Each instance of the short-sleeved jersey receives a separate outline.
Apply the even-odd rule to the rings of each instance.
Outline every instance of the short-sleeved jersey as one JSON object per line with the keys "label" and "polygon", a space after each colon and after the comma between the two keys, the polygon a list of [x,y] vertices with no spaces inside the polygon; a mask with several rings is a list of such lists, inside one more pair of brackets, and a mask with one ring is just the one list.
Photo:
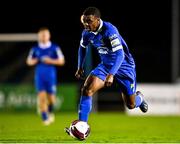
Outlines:
{"label": "short-sleeved jersey", "polygon": [[135,68],[135,65],[134,60],[132,56],[129,51],[128,47],[126,43],[122,37],[119,33],[116,27],[110,23],[101,20],[100,22],[100,26],[97,32],[90,32],[86,30],[85,29],[82,33],[82,37],[80,42],[80,46],[84,48],[87,48],[92,47],[96,49],[101,59],[101,63],[109,69],[112,67],[115,62],[117,55],[116,51],[123,49],[124,53],[124,58],[122,63],[119,69],[124,69],[128,70],[129,67],[130,69]]}
{"label": "short-sleeved jersey", "polygon": [[29,54],[29,58],[37,58],[39,60],[37,65],[36,66],[36,75],[43,75],[47,76],[47,77],[55,74],[56,73],[56,69],[54,65],[50,64],[46,64],[43,62],[43,58],[45,57],[49,57],[53,59],[61,58],[64,57],[62,52],[59,46],[53,43],[49,43],[49,46],[43,48],[40,44],[35,45],[31,50]]}

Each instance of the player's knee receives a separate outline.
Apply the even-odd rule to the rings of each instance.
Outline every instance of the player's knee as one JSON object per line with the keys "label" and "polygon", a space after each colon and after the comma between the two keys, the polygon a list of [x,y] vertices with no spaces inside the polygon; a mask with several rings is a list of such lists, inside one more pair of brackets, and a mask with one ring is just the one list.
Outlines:
{"label": "player's knee", "polygon": [[46,103],[47,102],[47,98],[46,95],[43,94],[38,96],[40,97],[37,99],[39,99],[39,103],[42,104]]}
{"label": "player's knee", "polygon": [[50,104],[54,104],[56,100],[56,99],[55,95],[49,95],[48,98],[48,103]]}
{"label": "player's knee", "polygon": [[82,93],[82,95],[88,96],[92,96],[94,93],[93,89],[90,89],[86,87],[82,87],[81,91]]}
{"label": "player's knee", "polygon": [[42,104],[44,105],[45,104],[47,103],[47,100],[44,98],[40,98],[39,100],[39,104],[43,105]]}

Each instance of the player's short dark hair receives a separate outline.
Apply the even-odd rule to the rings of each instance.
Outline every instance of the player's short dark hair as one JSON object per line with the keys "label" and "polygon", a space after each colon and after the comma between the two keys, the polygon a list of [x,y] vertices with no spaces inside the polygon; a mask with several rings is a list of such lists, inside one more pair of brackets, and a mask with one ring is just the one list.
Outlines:
{"label": "player's short dark hair", "polygon": [[101,17],[101,14],[99,9],[95,7],[89,7],[85,9],[83,13],[83,15],[87,16],[88,15],[93,15],[99,18]]}
{"label": "player's short dark hair", "polygon": [[38,33],[42,31],[47,31],[45,30],[50,31],[48,27],[41,27],[40,29],[39,27]]}

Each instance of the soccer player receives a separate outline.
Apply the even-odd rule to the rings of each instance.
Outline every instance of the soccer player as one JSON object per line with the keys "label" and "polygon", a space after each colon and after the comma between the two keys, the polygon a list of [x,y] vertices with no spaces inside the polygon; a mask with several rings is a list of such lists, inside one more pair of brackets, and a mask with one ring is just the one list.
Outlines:
{"label": "soccer player", "polygon": [[[124,101],[129,109],[140,108],[141,111],[145,113],[148,109],[148,106],[143,97],[142,93],[138,91],[136,93],[136,78],[135,63],[133,58],[129,51],[127,44],[119,33],[117,28],[109,22],[104,21],[99,17],[101,17],[100,12],[96,7],[87,7],[81,17],[81,21],[84,27],[78,53],[78,67],[77,71],[75,75],[78,79],[82,79],[84,71],[83,67],[85,60],[86,53],[89,48],[93,48],[96,49],[100,57],[101,61],[95,69],[91,71],[91,72],[85,81],[84,85],[82,87],[81,96],[79,106],[79,120],[87,122],[88,121],[88,117],[92,107],[92,96],[100,89],[104,87],[108,87],[112,85],[115,78],[120,86]],[[71,129],[66,129],[66,133],[71,133]]]}
{"label": "soccer player", "polygon": [[54,66],[63,66],[65,63],[65,59],[63,54],[59,46],[51,42],[50,39],[51,35],[49,29],[44,27],[45,28],[40,28],[38,32],[38,44],[33,47],[32,48],[27,58],[27,65],[32,66],[36,65],[35,74],[35,83],[38,94],[38,109],[40,110],[43,122],[45,125],[49,125],[50,123],[54,122],[54,118],[53,107],[55,103],[56,87],[57,80],[56,71],[56,67]]}

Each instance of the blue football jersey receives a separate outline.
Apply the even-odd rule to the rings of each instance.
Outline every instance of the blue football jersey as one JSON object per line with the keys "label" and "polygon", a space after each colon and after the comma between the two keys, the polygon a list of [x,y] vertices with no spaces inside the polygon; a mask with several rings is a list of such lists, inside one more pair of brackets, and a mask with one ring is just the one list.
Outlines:
{"label": "blue football jersey", "polygon": [[118,50],[123,50],[124,52],[124,56],[123,61],[119,69],[126,69],[126,71],[129,67],[130,69],[135,68],[135,63],[133,58],[129,51],[128,47],[126,43],[122,37],[119,33],[116,27],[110,23],[101,20],[100,23],[99,30],[98,28],[97,32],[90,32],[86,30],[85,29],[82,33],[82,37],[80,42],[80,46],[84,48],[87,48],[92,47],[96,49],[97,50],[101,60],[101,63],[109,69],[113,66],[116,60]]}
{"label": "blue football jersey", "polygon": [[38,44],[32,48],[29,54],[29,57],[32,58],[37,58],[39,60],[37,65],[36,66],[36,75],[43,75],[48,76],[53,75],[57,72],[56,71],[55,65],[47,64],[44,63],[43,60],[44,57],[49,57],[53,59],[55,59],[59,58],[64,57],[62,52],[59,46],[53,43],[49,43],[49,46],[48,46],[44,48],[40,46],[42,45]]}

